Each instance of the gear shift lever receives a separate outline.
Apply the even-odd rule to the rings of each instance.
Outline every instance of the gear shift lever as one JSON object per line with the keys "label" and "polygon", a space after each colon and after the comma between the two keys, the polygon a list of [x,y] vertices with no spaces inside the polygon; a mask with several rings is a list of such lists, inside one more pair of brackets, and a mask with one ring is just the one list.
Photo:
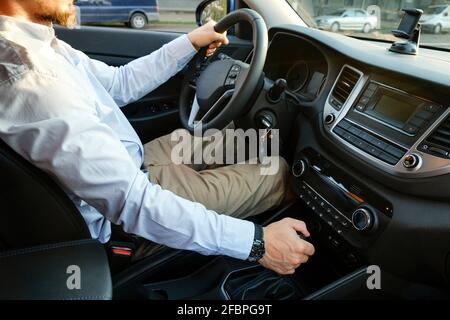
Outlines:
{"label": "gear shift lever", "polygon": [[279,79],[274,82],[274,84],[270,89],[268,93],[268,100],[273,103],[277,103],[280,99],[283,93],[286,91],[287,87],[287,81],[284,79]]}

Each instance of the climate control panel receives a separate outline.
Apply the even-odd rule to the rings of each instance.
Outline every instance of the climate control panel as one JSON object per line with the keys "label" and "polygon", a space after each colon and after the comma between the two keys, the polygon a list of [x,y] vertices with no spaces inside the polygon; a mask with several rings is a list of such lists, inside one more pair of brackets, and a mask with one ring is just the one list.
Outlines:
{"label": "climate control panel", "polygon": [[369,244],[376,236],[389,222],[393,214],[392,205],[382,197],[365,186],[359,181],[340,169],[333,163],[312,149],[306,149],[299,154],[292,167],[292,173],[295,190],[299,198],[310,210],[320,227],[316,229],[320,230],[323,226],[343,239],[354,248],[361,248]]}

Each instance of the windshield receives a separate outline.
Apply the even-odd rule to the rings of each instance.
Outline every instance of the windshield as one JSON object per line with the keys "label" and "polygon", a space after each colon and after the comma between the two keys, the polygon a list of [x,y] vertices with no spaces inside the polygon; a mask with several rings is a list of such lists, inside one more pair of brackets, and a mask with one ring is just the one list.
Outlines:
{"label": "windshield", "polygon": [[[405,8],[405,0],[329,0],[325,1],[321,0],[279,0],[282,1],[287,1],[309,26],[354,37],[362,37],[392,42],[400,40],[392,35],[391,31],[398,28],[401,19],[403,15],[402,8]],[[421,20],[422,30],[421,45],[424,46],[442,49],[450,49],[450,10],[446,9],[450,7],[450,0],[440,0],[436,1],[424,0],[409,0],[408,6],[424,10],[424,15]]]}

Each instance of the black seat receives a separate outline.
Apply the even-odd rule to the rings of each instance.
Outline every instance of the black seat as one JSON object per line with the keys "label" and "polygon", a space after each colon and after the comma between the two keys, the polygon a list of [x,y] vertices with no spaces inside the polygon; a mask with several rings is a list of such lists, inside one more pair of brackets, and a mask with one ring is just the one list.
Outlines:
{"label": "black seat", "polygon": [[5,143],[0,140],[0,170],[1,174],[0,185],[0,250],[23,248],[38,245],[84,239],[90,239],[90,234],[88,228],[81,215],[73,203],[57,183],[45,173],[20,156]]}

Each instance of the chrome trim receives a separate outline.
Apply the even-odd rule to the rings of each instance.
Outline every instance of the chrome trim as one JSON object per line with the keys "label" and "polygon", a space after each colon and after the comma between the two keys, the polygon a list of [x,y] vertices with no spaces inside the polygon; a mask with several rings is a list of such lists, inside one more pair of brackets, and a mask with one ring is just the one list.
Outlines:
{"label": "chrome trim", "polygon": [[[361,232],[366,231],[371,227],[372,221],[372,215],[367,208],[359,208],[353,212],[352,216],[352,220],[351,222],[353,226],[356,230]],[[367,223],[365,227],[363,228],[358,228],[355,223],[354,220],[354,216],[359,212],[363,212],[364,215],[367,219]]]}
{"label": "chrome trim", "polygon": [[[359,95],[359,94],[364,87],[368,79],[368,76],[364,75],[364,73],[357,69],[349,65],[345,64],[342,68],[338,76],[335,81],[326,101],[323,114],[323,120],[324,124],[327,116],[331,115],[331,114],[335,116],[335,120],[334,124],[339,123],[347,114]],[[360,79],[359,79],[346,102],[343,105],[340,111],[336,110],[329,102],[331,98],[333,92],[343,72],[346,67],[352,70],[360,75]],[[324,125],[331,132],[335,125]]]}
{"label": "chrome trim", "polygon": [[[304,160],[299,160],[295,162],[291,170],[294,177],[299,178],[304,175],[304,174],[306,170],[306,166],[307,166]],[[301,173],[297,174],[295,173],[294,169],[297,164],[301,164],[302,168]]]}

